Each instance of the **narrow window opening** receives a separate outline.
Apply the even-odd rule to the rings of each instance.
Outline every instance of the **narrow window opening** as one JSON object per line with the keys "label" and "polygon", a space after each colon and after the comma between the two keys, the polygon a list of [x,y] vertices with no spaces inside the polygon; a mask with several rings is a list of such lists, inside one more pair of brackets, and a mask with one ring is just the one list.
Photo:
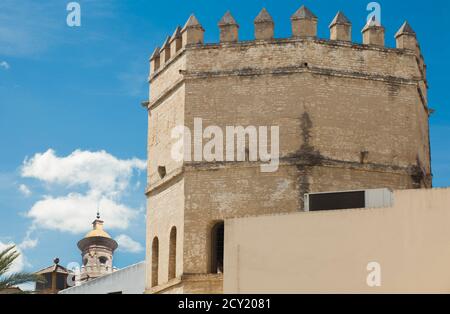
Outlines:
{"label": "narrow window opening", "polygon": [[158,168],[158,172],[161,179],[162,179],[166,176],[167,172],[166,171],[166,167],[162,166],[159,166]]}
{"label": "narrow window opening", "polygon": [[215,225],[212,229],[211,240],[211,250],[212,248],[211,257],[211,273],[223,273],[224,259],[224,222],[220,222]]}
{"label": "narrow window opening", "polygon": [[170,234],[169,255],[169,280],[176,278],[176,246],[177,230],[174,226],[171,230]]}
{"label": "narrow window opening", "polygon": [[159,241],[157,237],[156,236],[153,240],[152,247],[152,287],[154,287],[158,285],[159,260]]}

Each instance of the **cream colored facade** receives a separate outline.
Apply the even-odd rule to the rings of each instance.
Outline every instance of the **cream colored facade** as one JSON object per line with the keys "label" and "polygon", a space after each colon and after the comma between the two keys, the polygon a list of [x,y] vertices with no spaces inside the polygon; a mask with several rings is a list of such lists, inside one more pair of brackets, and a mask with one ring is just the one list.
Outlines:
{"label": "cream colored facade", "polygon": [[[147,104],[149,119],[148,148],[147,227],[147,293],[222,293],[223,275],[212,274],[211,231],[215,224],[230,218],[299,212],[303,210],[303,194],[310,192],[379,188],[406,189],[431,187],[431,171],[429,139],[426,68],[414,34],[404,25],[397,35],[397,48],[387,48],[380,44],[383,28],[364,30],[364,45],[349,42],[351,23],[342,14],[337,16],[329,28],[332,40],[316,39],[318,18],[303,7],[292,18],[293,37],[274,40],[271,35],[274,25],[267,12],[262,12],[255,21],[255,33],[257,37],[254,41],[239,41],[237,22],[228,14],[219,22],[221,43],[205,44],[203,40],[204,29],[193,15],[185,26],[152,55],[150,62],[150,98]],[[274,173],[261,173],[259,162],[177,162],[170,156],[174,141],[171,137],[171,130],[179,125],[194,130],[194,118],[202,118],[204,126],[276,126],[280,126],[280,168]]]}
{"label": "cream colored facade", "polygon": [[[290,214],[227,220],[225,224],[225,256],[224,293],[423,293],[450,293],[450,189],[429,189],[394,191],[394,207],[388,208],[328,211]],[[367,286],[367,278],[371,272],[367,268],[368,264],[373,262],[379,263],[381,270],[381,287],[371,287]]]}

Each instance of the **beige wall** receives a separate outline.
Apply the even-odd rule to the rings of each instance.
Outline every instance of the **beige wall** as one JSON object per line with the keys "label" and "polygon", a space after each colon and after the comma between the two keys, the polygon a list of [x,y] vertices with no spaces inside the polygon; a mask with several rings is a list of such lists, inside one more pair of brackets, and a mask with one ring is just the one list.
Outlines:
{"label": "beige wall", "polygon": [[[450,189],[435,189],[431,190],[415,190],[395,191],[393,208],[300,213],[227,220],[225,224],[225,254],[224,293],[303,293],[312,292],[327,293],[331,292],[348,293],[375,293],[450,292]],[[378,262],[381,266],[381,287],[370,288],[365,281],[369,273],[366,268],[369,262]]]}

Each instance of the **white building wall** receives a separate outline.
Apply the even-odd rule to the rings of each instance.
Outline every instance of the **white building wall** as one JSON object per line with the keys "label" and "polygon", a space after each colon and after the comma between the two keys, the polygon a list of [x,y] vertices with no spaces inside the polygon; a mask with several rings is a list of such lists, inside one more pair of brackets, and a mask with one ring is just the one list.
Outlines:
{"label": "white building wall", "polygon": [[113,293],[132,294],[143,294],[145,289],[145,261],[140,263],[136,264],[117,271],[111,274],[87,282],[79,286],[69,288],[59,292],[59,294],[109,294]]}

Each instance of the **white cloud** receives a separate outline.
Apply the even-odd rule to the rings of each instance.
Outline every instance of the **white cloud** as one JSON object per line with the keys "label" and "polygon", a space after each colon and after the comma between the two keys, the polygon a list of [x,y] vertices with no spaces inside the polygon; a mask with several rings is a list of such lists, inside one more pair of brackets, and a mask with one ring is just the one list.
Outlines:
{"label": "white cloud", "polygon": [[[32,158],[24,161],[21,171],[23,177],[34,178],[48,184],[51,192],[54,185],[68,189],[81,188],[82,192],[78,190],[67,195],[61,196],[48,195],[34,204],[26,214],[27,217],[32,219],[32,226],[30,230],[41,229],[55,230],[77,234],[88,231],[98,209],[100,209],[107,230],[117,229],[124,230],[128,228],[131,220],[138,216],[139,211],[131,208],[120,202],[126,191],[131,190],[135,185],[130,183],[134,173],[146,169],[146,162],[135,158],[127,160],[121,160],[104,151],[94,152],[77,150],[68,156],[62,157],[57,156],[53,150],[50,149],[44,153],[35,154]],[[23,245],[34,245],[31,239]]]}
{"label": "white cloud", "polygon": [[[20,254],[17,258],[13,263],[7,274],[15,273],[18,272],[22,271],[25,265],[25,262],[24,257],[20,249],[16,247],[15,250],[19,252]],[[2,251],[7,248],[15,244],[11,242],[7,243],[4,243],[0,241],[0,251]]]}
{"label": "white cloud", "polygon": [[31,236],[35,229],[33,226],[27,231],[26,235],[22,241],[18,246],[19,248],[23,250],[32,249],[36,247],[37,247],[39,241],[37,240],[39,239],[33,239]]}
{"label": "white cloud", "polygon": [[24,184],[22,184],[19,186],[19,190],[24,196],[29,197],[32,193],[30,189]]}
{"label": "white cloud", "polygon": [[35,248],[38,244],[38,239],[33,239],[26,237],[22,242],[22,243],[18,245],[19,248],[23,250],[31,249]]}
{"label": "white cloud", "polygon": [[118,249],[121,251],[133,253],[139,253],[143,251],[143,246],[138,242],[134,240],[130,237],[124,234],[121,234],[115,238],[118,244]]}
{"label": "white cloud", "polygon": [[97,209],[101,208],[101,216],[105,223],[105,229],[119,229],[123,230],[127,229],[131,220],[137,216],[137,211],[116,202],[104,196],[99,199],[96,194],[92,194],[84,195],[76,193],[72,193],[67,196],[61,197],[54,197],[48,196],[34,204],[30,211],[27,213],[27,217],[33,219],[33,227],[54,230],[76,234],[88,231],[90,228],[90,223],[94,220]]}
{"label": "white cloud", "polygon": [[124,190],[129,186],[129,182],[134,170],[144,170],[146,167],[146,162],[135,158],[128,160],[120,160],[104,151],[93,152],[77,150],[67,157],[58,157],[51,148],[47,152],[33,156],[30,160],[25,160],[22,169],[22,177],[35,178],[48,183],[54,183],[64,185],[71,187],[83,185],[88,185],[91,190],[112,195],[116,195]]}
{"label": "white cloud", "polygon": [[4,68],[6,70],[10,69],[10,67],[9,63],[5,61],[1,61],[0,64],[0,68]]}

